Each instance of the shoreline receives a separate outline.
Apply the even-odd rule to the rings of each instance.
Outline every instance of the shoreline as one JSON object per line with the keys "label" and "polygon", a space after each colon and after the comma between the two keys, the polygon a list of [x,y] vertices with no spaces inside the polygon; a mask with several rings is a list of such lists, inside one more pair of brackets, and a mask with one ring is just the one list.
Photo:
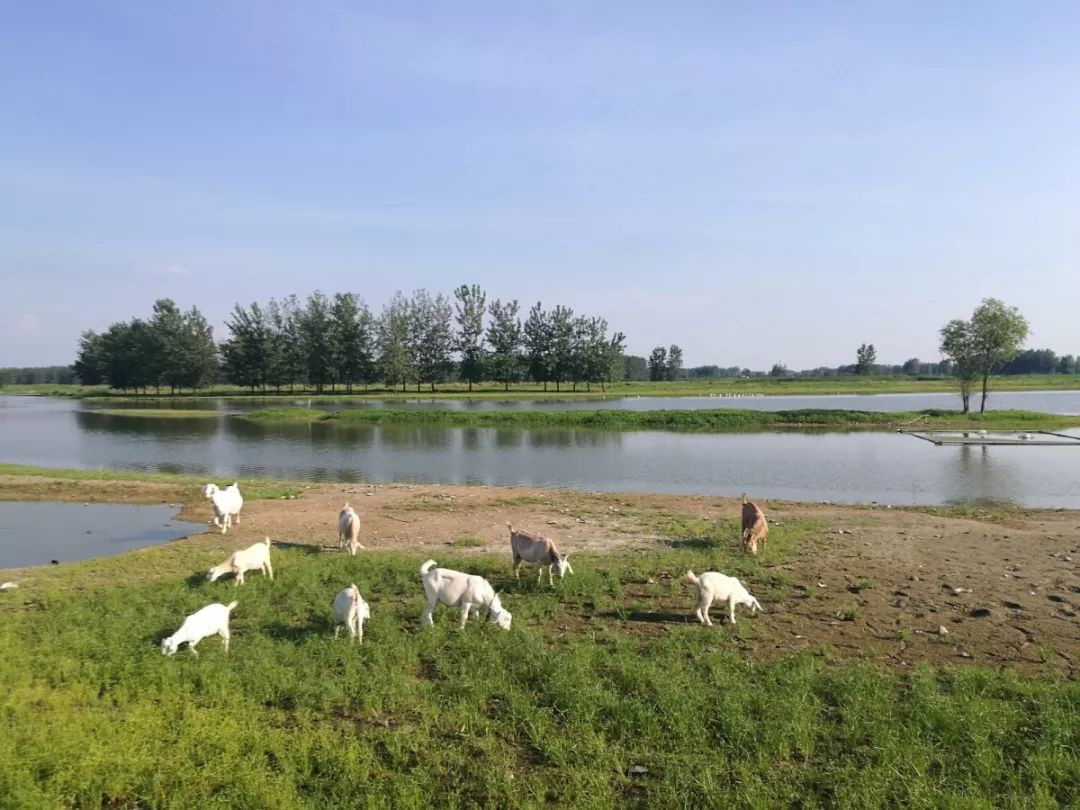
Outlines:
{"label": "shoreline", "polygon": [[[101,401],[197,400],[210,398],[283,400],[300,398],[317,400],[352,399],[606,399],[632,397],[785,396],[848,396],[882,394],[952,393],[959,397],[955,382],[951,378],[846,377],[754,378],[724,378],[668,382],[620,381],[608,385],[605,390],[572,390],[569,382],[562,391],[545,390],[530,383],[513,385],[508,392],[500,385],[478,385],[470,392],[465,384],[441,383],[438,391],[423,391],[377,388],[349,393],[342,391],[276,391],[254,392],[234,386],[219,386],[192,393],[121,393],[108,389],[75,385],[13,385],[0,389],[0,394],[65,397]],[[991,393],[1080,391],[1080,375],[1050,375],[995,376]]]}
{"label": "shoreline", "polygon": [[[143,582],[202,570],[213,558],[269,536],[288,553],[337,555],[336,512],[349,501],[361,515],[364,556],[402,560],[409,568],[421,558],[492,560],[500,572],[506,563],[506,521],[548,534],[585,566],[613,565],[643,556],[668,571],[690,552],[708,558],[754,583],[771,604],[784,606],[758,652],[765,656],[802,650],[813,637],[844,648],[842,655],[898,667],[910,660],[957,664],[956,645],[965,644],[976,662],[1006,664],[1033,672],[1064,671],[1075,674],[1080,661],[1074,633],[1080,605],[1079,511],[1055,509],[851,506],[756,498],[770,519],[770,548],[755,559],[739,552],[736,497],[588,492],[535,488],[390,484],[248,482],[240,479],[246,502],[242,523],[224,537],[213,530],[114,556],[56,566],[4,570],[2,578],[97,590],[126,580]],[[78,479],[0,473],[0,491],[6,499],[178,504],[177,518],[205,523],[210,509],[200,492],[202,479],[162,476],[146,481],[125,477],[122,489],[105,473]],[[882,628],[913,625],[926,634],[947,622],[952,629],[951,644],[943,647],[936,638],[902,639]],[[1039,640],[1043,653],[1017,641],[1017,626]],[[659,628],[622,620],[623,630],[650,634]]]}
{"label": "shoreline", "polygon": [[317,424],[366,425],[405,424],[448,427],[475,427],[537,429],[577,428],[612,431],[664,431],[706,433],[741,433],[795,431],[889,431],[902,429],[1011,430],[1063,429],[1080,426],[1080,417],[1018,410],[1001,410],[964,416],[961,412],[931,409],[903,412],[890,412],[837,409],[810,409],[771,411],[747,409],[663,409],[636,411],[619,409],[523,410],[466,411],[430,408],[393,409],[387,408],[328,410],[294,407],[263,409],[247,412],[165,409],[87,409],[86,414],[119,418],[172,420],[229,418],[260,425]]}
{"label": "shoreline", "polygon": [[[186,804],[237,803],[298,806],[340,804],[342,795],[392,806],[435,806],[453,789],[456,803],[522,806],[543,795],[569,805],[606,803],[674,804],[701,786],[682,779],[687,768],[713,785],[728,785],[732,771],[757,774],[706,803],[781,805],[800,795],[828,804],[846,789],[855,805],[873,792],[909,803],[972,801],[994,806],[1030,804],[1036,779],[1044,797],[1075,795],[1075,710],[1079,687],[1080,511],[842,507],[754,498],[770,520],[768,544],[754,558],[739,549],[739,498],[611,494],[530,488],[340,483],[301,485],[240,479],[245,501],[240,524],[223,536],[214,530],[108,557],[0,572],[19,587],[0,593],[1,675],[9,689],[0,781],[21,806],[145,804],[150,796],[181,795]],[[134,503],[172,500],[190,520],[210,518],[200,479],[189,476],[99,478],[0,475],[0,495]],[[420,562],[426,559],[489,579],[514,621],[507,633],[480,619],[459,630],[456,609],[437,607],[432,628],[421,626]],[[730,624],[714,603],[711,628],[697,623],[687,569],[736,575],[765,610]],[[573,574],[551,586],[530,566],[513,578],[506,522],[550,536],[573,561]],[[192,612],[211,603],[235,603],[228,654],[216,637],[166,658],[159,645]],[[244,586],[206,580],[206,569],[269,535],[274,581],[251,571]],[[362,644],[335,637],[330,604],[353,581],[371,607]],[[337,512],[347,500],[360,513],[362,551],[352,558],[337,547]],[[1002,782],[980,768],[1007,758],[1018,782]],[[493,788],[493,762],[506,774]],[[623,776],[639,762],[646,776]],[[925,766],[939,761],[948,778]]]}

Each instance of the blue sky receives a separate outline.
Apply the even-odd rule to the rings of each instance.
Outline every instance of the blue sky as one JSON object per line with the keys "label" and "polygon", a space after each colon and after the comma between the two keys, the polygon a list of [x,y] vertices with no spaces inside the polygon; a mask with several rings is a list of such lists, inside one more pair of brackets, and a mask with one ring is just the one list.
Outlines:
{"label": "blue sky", "polygon": [[491,296],[564,305],[605,316],[637,354],[670,342],[683,346],[687,364],[806,367],[852,361],[857,344],[872,341],[884,362],[936,358],[936,329],[993,295],[1019,307],[1032,323],[1031,345],[1080,354],[1080,6],[1070,3],[486,3],[39,2],[0,2],[0,365],[70,363],[81,330],[148,313],[156,296],[200,306],[222,338],[232,304],[324,289],[358,291],[377,311],[398,288],[449,292],[460,283],[480,283]]}

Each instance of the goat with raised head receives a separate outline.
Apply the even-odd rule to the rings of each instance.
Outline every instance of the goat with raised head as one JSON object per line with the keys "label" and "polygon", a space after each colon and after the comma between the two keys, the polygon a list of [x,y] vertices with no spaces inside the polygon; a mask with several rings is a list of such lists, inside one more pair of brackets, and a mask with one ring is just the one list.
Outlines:
{"label": "goat with raised head", "polygon": [[222,638],[224,650],[227,654],[230,640],[229,622],[231,611],[239,604],[234,601],[227,605],[219,603],[210,604],[187,616],[178,630],[172,635],[162,640],[161,645],[162,653],[169,656],[175,654],[182,643],[188,643],[190,651],[197,656],[196,644],[202,639],[216,634]]}
{"label": "goat with raised head", "polygon": [[747,495],[742,493],[742,524],[741,537],[743,549],[755,556],[759,545],[764,550],[768,533],[768,522],[763,512],[755,503],[748,501]]}
{"label": "goat with raised head", "polygon": [[754,613],[763,609],[755,598],[749,593],[738,579],[718,572],[706,572],[696,575],[689,569],[685,575],[685,579],[695,584],[698,590],[698,598],[696,603],[695,614],[701,623],[712,626],[708,613],[713,601],[728,602],[730,624],[736,624],[735,607],[740,604],[750,609]]}
{"label": "goat with raised head", "polygon": [[513,569],[515,578],[519,578],[520,568],[523,562],[538,564],[538,584],[542,579],[543,568],[547,565],[549,576],[549,584],[554,585],[553,570],[558,569],[561,581],[567,573],[573,573],[567,555],[561,555],[554,542],[549,538],[521,530],[517,530],[507,521],[510,534],[510,541],[513,559]]}
{"label": "goat with raised head", "polygon": [[357,550],[365,547],[359,542],[360,520],[356,512],[347,502],[339,513],[338,528],[339,548],[347,548],[351,556],[355,556]]}
{"label": "goat with raised head", "polygon": [[342,625],[346,627],[349,633],[358,643],[362,643],[364,620],[370,617],[370,608],[360,594],[356,585],[352,584],[338,593],[334,600],[332,608],[333,622],[335,626],[335,638],[337,637]]}
{"label": "goat with raised head", "polygon": [[207,579],[212,582],[224,575],[232,573],[236,575],[235,585],[242,585],[244,581],[244,573],[249,570],[261,570],[264,575],[273,581],[273,571],[270,561],[270,552],[271,540],[267,536],[264,541],[235,552],[223,563],[209,569]]}
{"label": "goat with raised head", "polygon": [[225,534],[232,523],[239,524],[239,517],[243,504],[243,498],[239,490],[238,483],[236,481],[227,488],[221,489],[214,483],[208,483],[203,487],[203,496],[211,500],[213,508],[213,524],[221,528],[221,533]]}
{"label": "goat with raised head", "polygon": [[460,626],[464,629],[470,613],[474,609],[478,612],[486,609],[489,620],[505,630],[510,630],[512,614],[502,607],[498,595],[484,577],[442,568],[435,568],[435,560],[428,560],[421,566],[420,571],[427,602],[422,613],[421,622],[424,626],[433,626],[433,611],[437,603],[461,608]]}

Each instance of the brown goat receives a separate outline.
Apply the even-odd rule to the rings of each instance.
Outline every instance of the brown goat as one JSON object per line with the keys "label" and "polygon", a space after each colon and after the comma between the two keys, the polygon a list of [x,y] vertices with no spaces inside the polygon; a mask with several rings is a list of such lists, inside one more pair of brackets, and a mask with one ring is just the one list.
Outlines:
{"label": "brown goat", "polygon": [[768,523],[762,510],[752,502],[748,501],[747,496],[743,492],[742,497],[742,529],[741,536],[743,549],[751,554],[756,555],[759,543],[763,550],[765,546],[768,532]]}

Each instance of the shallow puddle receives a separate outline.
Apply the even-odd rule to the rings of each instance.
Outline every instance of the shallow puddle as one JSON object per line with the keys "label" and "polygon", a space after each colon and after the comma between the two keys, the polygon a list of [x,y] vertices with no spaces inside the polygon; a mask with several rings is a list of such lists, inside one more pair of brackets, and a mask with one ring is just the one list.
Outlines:
{"label": "shallow puddle", "polygon": [[55,560],[62,563],[116,554],[135,548],[164,542],[206,530],[206,524],[186,522],[173,519],[179,508],[163,505],[94,504],[56,502],[0,502],[0,568],[18,567],[45,564]]}

